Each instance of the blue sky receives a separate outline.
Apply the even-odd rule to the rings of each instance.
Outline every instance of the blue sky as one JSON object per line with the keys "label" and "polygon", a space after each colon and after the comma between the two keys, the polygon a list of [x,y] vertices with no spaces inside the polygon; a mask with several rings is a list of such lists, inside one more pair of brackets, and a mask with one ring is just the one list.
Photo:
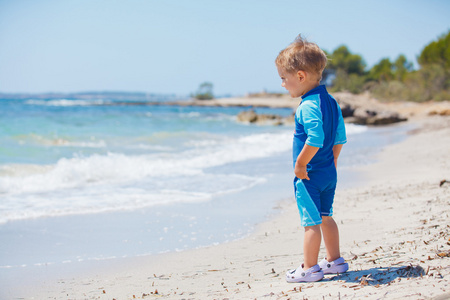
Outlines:
{"label": "blue sky", "polygon": [[237,95],[264,90],[276,92],[283,91],[273,62],[279,51],[286,46],[300,33],[330,52],[344,43],[352,52],[362,55],[369,67],[385,57],[394,59],[401,53],[413,62],[426,44],[436,39],[450,29],[450,1],[436,0],[320,1],[212,0],[122,0],[0,0],[0,92],[17,93],[99,91],[137,91],[153,93],[171,93],[186,95],[196,90],[200,83],[207,81],[214,83],[214,93],[218,95],[229,94]]}

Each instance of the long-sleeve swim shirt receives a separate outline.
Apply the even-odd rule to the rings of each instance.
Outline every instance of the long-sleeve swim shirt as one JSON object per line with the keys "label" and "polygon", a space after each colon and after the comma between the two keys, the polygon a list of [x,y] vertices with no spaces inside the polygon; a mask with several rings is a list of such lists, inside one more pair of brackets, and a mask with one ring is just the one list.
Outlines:
{"label": "long-sleeve swim shirt", "polygon": [[347,142],[344,122],[341,110],[337,102],[327,91],[325,85],[321,85],[302,95],[302,100],[295,113],[295,129],[293,143],[293,154],[294,168],[298,156],[303,148],[305,143],[311,146],[320,148],[313,158],[312,158],[307,167],[308,172],[321,169],[325,169],[334,166],[333,146],[339,144],[343,144]]}

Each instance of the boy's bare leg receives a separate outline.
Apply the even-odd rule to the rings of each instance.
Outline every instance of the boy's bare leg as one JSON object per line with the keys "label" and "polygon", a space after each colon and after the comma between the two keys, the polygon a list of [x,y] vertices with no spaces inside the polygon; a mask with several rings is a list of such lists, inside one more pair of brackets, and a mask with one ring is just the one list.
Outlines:
{"label": "boy's bare leg", "polygon": [[333,218],[329,216],[322,216],[322,224],[320,225],[322,230],[326,251],[327,256],[327,260],[331,262],[339,258],[340,258],[339,237],[339,233],[337,225]]}
{"label": "boy's bare leg", "polygon": [[318,256],[320,248],[321,238],[321,234],[320,225],[311,226],[305,227],[304,244],[304,271],[316,265],[318,260]]}

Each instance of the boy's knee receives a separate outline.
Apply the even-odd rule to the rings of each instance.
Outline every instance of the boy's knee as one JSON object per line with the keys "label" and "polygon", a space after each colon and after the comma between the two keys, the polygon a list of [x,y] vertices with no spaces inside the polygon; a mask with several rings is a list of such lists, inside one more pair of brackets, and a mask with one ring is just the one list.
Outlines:
{"label": "boy's knee", "polygon": [[308,226],[304,227],[305,232],[308,231],[320,231],[321,224],[316,225]]}
{"label": "boy's knee", "polygon": [[331,223],[329,222],[334,222],[334,220],[332,216],[322,216],[322,224]]}

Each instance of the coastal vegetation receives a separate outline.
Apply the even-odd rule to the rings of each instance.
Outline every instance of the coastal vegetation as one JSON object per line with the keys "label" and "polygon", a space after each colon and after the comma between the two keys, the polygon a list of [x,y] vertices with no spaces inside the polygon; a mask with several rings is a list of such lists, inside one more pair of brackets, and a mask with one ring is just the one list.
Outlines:
{"label": "coastal vegetation", "polygon": [[327,53],[329,61],[322,80],[329,86],[331,92],[348,91],[355,94],[368,91],[377,98],[388,101],[403,100],[421,102],[431,100],[450,100],[450,31],[424,47],[417,59],[419,69],[414,69],[413,64],[402,53],[393,62],[388,58],[384,58],[368,70],[362,56],[353,53],[344,45],[338,47],[331,53]]}
{"label": "coastal vegetation", "polygon": [[192,97],[198,100],[209,100],[214,99],[213,88],[213,84],[210,82],[202,82],[196,92],[192,95]]}

